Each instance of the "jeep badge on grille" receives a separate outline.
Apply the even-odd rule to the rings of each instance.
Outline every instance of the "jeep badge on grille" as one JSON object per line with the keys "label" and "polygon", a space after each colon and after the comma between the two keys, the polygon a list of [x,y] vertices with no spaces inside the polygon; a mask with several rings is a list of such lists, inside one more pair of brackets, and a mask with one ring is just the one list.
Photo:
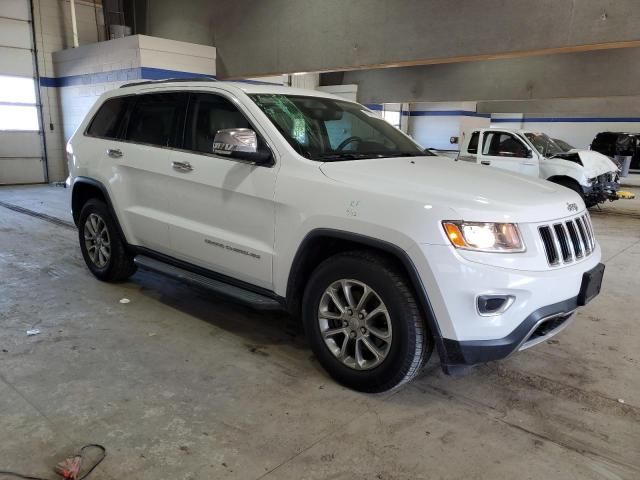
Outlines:
{"label": "jeep badge on grille", "polygon": [[567,206],[567,208],[569,212],[576,212],[578,211],[578,207],[576,203],[569,203],[568,201]]}

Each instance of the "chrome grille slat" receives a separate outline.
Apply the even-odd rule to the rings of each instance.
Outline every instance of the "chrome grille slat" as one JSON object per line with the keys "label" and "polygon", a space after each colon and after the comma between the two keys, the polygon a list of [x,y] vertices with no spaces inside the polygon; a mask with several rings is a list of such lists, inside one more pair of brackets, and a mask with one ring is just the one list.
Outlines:
{"label": "chrome grille slat", "polygon": [[576,222],[582,243],[584,247],[585,255],[586,256],[588,256],[591,252],[589,243],[587,239],[583,223],[581,218],[579,216],[577,219],[576,217]]}
{"label": "chrome grille slat", "polygon": [[551,233],[551,229],[548,225],[539,227],[539,232],[544,245],[545,251],[549,265],[557,265],[559,262],[559,256]]}
{"label": "chrome grille slat", "polygon": [[580,226],[581,226],[578,218],[575,218],[573,222],[575,226],[577,235],[581,250],[582,250],[583,254],[585,258],[588,254],[583,238],[580,232]]}
{"label": "chrome grille slat", "polygon": [[585,225],[591,248],[592,252],[595,248],[595,237],[593,233],[593,230],[592,225],[590,219],[588,215],[584,215],[583,217],[583,221]]}
{"label": "chrome grille slat", "polygon": [[558,257],[558,262],[560,262],[564,257],[560,239],[559,238],[556,230],[555,225],[552,225],[550,229],[552,237]]}
{"label": "chrome grille slat", "polygon": [[588,212],[584,214],[571,218],[562,222],[537,226],[538,230],[546,255],[549,266],[556,266],[582,260],[592,254],[596,247],[596,242],[592,224]]}
{"label": "chrome grille slat", "polygon": [[557,250],[561,253],[563,262],[567,264],[570,260],[571,253],[569,248],[567,236],[563,227],[562,223],[554,224],[552,229],[555,237]]}
{"label": "chrome grille slat", "polygon": [[581,245],[579,240],[579,236],[575,222],[572,220],[567,222],[566,223],[567,227],[570,233],[570,235],[574,249],[576,257],[576,259],[584,257],[584,250]]}
{"label": "chrome grille slat", "polygon": [[576,258],[576,250],[571,238],[568,227],[566,223],[561,224],[565,232],[565,233],[567,240],[567,244],[569,245],[571,257],[570,255],[570,261],[574,261]]}

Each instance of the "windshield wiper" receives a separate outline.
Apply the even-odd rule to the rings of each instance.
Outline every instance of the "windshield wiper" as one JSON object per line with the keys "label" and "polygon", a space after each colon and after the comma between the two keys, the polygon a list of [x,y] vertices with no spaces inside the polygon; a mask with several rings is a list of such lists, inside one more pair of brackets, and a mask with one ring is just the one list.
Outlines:
{"label": "windshield wiper", "polygon": [[433,156],[433,154],[421,152],[389,152],[380,154],[383,157],[407,157],[428,156]]}
{"label": "windshield wiper", "polygon": [[314,155],[316,160],[330,161],[356,160],[363,159],[386,158],[397,157],[402,157],[425,156],[426,154],[415,152],[381,152],[377,153],[369,152],[371,153],[359,152],[334,152]]}
{"label": "windshield wiper", "polygon": [[332,161],[355,160],[362,159],[375,158],[379,156],[376,154],[369,154],[353,152],[343,152],[337,153],[327,153],[314,155],[315,159],[329,162]]}

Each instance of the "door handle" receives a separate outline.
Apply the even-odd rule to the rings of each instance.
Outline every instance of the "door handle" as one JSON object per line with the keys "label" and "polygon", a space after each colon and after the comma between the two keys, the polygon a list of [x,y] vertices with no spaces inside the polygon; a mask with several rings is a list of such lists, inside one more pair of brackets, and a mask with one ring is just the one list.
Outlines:
{"label": "door handle", "polygon": [[537,164],[533,162],[524,162],[521,164],[528,166],[534,166]]}
{"label": "door handle", "polygon": [[121,150],[117,149],[111,149],[111,148],[107,150],[107,155],[112,158],[119,158],[123,156],[123,154]]}
{"label": "door handle", "polygon": [[177,171],[184,173],[192,171],[193,169],[192,165],[188,162],[184,162],[174,161],[172,163],[172,168]]}
{"label": "door handle", "polygon": [[482,160],[481,163],[483,165],[491,165],[491,161],[487,160]]}

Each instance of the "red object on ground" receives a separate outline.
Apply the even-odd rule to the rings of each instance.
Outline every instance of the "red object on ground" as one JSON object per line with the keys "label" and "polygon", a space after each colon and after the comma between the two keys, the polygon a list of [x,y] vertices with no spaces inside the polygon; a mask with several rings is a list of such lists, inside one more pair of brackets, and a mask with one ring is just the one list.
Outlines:
{"label": "red object on ground", "polygon": [[56,473],[62,476],[64,479],[77,480],[81,466],[82,456],[74,456],[68,458],[63,461],[58,463],[55,468]]}

